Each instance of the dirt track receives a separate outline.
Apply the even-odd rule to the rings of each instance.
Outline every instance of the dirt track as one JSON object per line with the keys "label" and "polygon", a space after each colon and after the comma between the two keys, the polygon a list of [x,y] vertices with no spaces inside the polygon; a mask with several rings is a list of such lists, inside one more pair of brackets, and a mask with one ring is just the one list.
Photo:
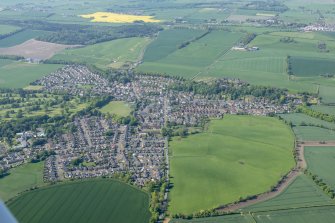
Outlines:
{"label": "dirt track", "polygon": [[303,173],[303,171],[307,168],[307,164],[304,155],[304,147],[317,146],[324,147],[335,146],[335,141],[320,142],[316,141],[306,141],[304,142],[297,142],[295,149],[297,154],[296,167],[284,178],[280,184],[276,186],[275,190],[271,192],[268,192],[258,195],[257,198],[243,202],[238,203],[229,205],[222,207],[217,208],[218,211],[223,212],[239,212],[243,208],[258,203],[268,200],[277,196],[285,190],[296,178],[298,176]]}

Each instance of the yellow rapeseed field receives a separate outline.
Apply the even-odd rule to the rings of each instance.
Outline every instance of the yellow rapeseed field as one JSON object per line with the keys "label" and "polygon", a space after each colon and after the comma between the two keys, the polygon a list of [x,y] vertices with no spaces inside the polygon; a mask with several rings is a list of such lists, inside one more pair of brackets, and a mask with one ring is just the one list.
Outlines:
{"label": "yellow rapeseed field", "polygon": [[100,22],[119,23],[132,23],[136,21],[140,21],[147,22],[156,23],[161,21],[153,18],[153,16],[143,16],[131,15],[114,13],[106,12],[97,12],[92,14],[79,15],[84,18],[92,19],[91,22]]}

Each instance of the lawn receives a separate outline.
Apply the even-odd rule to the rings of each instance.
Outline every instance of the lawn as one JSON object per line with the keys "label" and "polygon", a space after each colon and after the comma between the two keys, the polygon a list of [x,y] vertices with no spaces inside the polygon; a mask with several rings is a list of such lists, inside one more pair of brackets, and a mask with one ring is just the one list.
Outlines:
{"label": "lawn", "polygon": [[118,116],[124,117],[129,116],[132,110],[131,106],[125,102],[121,101],[112,101],[105,106],[100,109],[101,112],[105,114],[114,114]]}
{"label": "lawn", "polygon": [[322,128],[310,126],[297,126],[292,128],[298,140],[307,141],[324,141],[335,140],[335,131],[330,130]]}
{"label": "lawn", "polygon": [[317,175],[322,179],[329,185],[334,189],[335,187],[335,178],[334,174],[335,162],[335,147],[305,147],[305,157],[307,162],[308,168],[312,173]]}
{"label": "lawn", "polygon": [[105,69],[112,67],[113,68],[119,68],[126,64],[130,62],[136,62],[140,60],[146,46],[150,43],[150,38],[145,38],[136,37],[132,38],[128,38],[115,40],[97,44],[75,49],[68,49],[61,52],[54,56],[52,59],[57,60],[64,60],[79,63],[84,63],[91,64],[95,65],[100,68]]}
{"label": "lawn", "polygon": [[12,212],[19,222],[23,223],[27,222],[32,223],[46,222],[50,223],[67,222],[108,222],[127,223],[132,222],[143,223],[147,223],[150,217],[149,206],[149,198],[148,194],[138,189],[121,182],[113,180],[90,180],[61,184],[47,187],[30,192],[24,194],[7,204]]}
{"label": "lawn", "polygon": [[31,64],[22,62],[3,60],[0,59],[0,88],[22,88],[28,86],[32,82],[46,75],[47,75],[61,67],[61,65],[47,64]]}
{"label": "lawn", "polygon": [[290,128],[275,118],[263,117],[241,116],[228,116],[220,120],[212,120],[208,128],[205,132],[195,135],[191,135],[186,138],[174,138],[170,143],[171,182],[173,185],[170,195],[171,200],[169,210],[172,213],[190,213],[204,209],[214,208],[218,206],[236,201],[241,197],[258,194],[267,191],[278,182],[282,175],[288,172],[295,164],[292,153],[294,145],[294,137]]}
{"label": "lawn", "polygon": [[0,199],[5,201],[15,196],[19,193],[34,186],[39,185],[43,185],[43,177],[44,161],[39,163],[33,164],[29,163],[16,168],[10,170],[10,175],[0,179]]}
{"label": "lawn", "polygon": [[258,212],[261,211],[271,211],[285,209],[292,209],[306,207],[310,207],[324,205],[335,204],[330,197],[325,194],[308,176],[304,175],[299,175],[295,180],[295,181],[290,184],[286,190],[276,197],[267,201],[252,205],[244,209],[244,211]]}

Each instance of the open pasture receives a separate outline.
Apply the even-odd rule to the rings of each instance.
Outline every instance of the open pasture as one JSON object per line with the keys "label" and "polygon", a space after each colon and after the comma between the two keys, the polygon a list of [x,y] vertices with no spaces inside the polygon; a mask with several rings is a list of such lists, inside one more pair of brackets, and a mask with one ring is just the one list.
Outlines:
{"label": "open pasture", "polygon": [[308,115],[301,113],[292,113],[290,114],[283,114],[279,115],[279,116],[287,121],[292,123],[293,125],[300,126],[304,126],[308,125],[315,126],[320,127],[318,126],[323,126],[323,127],[335,130],[335,124],[330,122],[324,121],[323,120],[308,116]]}
{"label": "open pasture", "polygon": [[132,38],[119,39],[102,43],[95,44],[80,48],[72,49],[68,49],[61,52],[52,57],[52,60],[62,60],[80,63],[93,64],[100,68],[105,69],[109,67],[115,68],[119,68],[130,62],[136,62],[140,60],[142,55],[145,48],[149,43],[151,39],[145,38],[136,37]]}
{"label": "open pasture", "polygon": [[318,105],[313,105],[312,107],[311,105],[311,109],[316,111],[324,113],[324,114],[335,115],[335,106]]}
{"label": "open pasture", "polygon": [[124,183],[112,180],[89,180],[78,182],[66,183],[47,187],[26,193],[11,201],[7,204],[19,222],[25,223],[26,222],[32,223],[43,222],[55,223],[62,222],[113,222],[126,223],[130,222],[147,223],[150,217],[149,206],[149,197],[146,193]]}
{"label": "open pasture", "polygon": [[31,83],[39,78],[49,74],[54,71],[61,67],[61,65],[47,64],[34,64],[16,61],[0,60],[0,88],[21,88],[25,87]]}
{"label": "open pasture", "polygon": [[217,222],[224,223],[254,223],[254,221],[251,215],[247,214],[239,215],[241,214],[235,214],[233,215],[221,216],[217,217],[213,217],[194,219],[190,220],[178,219],[173,219],[169,222],[172,223],[219,223]]}
{"label": "open pasture", "polygon": [[335,87],[331,86],[329,86],[321,85],[319,89],[319,96],[322,97],[322,102],[326,104],[335,104]]}
{"label": "open pasture", "polygon": [[125,117],[129,115],[131,115],[130,114],[132,110],[131,106],[125,102],[121,101],[112,101],[105,106],[100,109],[101,112],[105,114],[114,114],[121,117]]}
{"label": "open pasture", "polygon": [[0,28],[0,36],[3,35],[12,33],[21,29],[22,28],[10,25],[2,25],[1,23]]}
{"label": "open pasture", "polygon": [[297,57],[291,57],[290,60],[291,65],[292,69],[292,73],[297,76],[306,77],[310,77],[324,75],[334,75],[335,73],[335,62],[334,60],[322,59],[315,58]]}
{"label": "open pasture", "polygon": [[293,209],[305,207],[309,207],[325,205],[330,205],[335,204],[330,197],[325,194],[308,176],[304,175],[299,175],[287,188],[287,189],[276,197],[271,199],[248,207],[243,209],[243,211],[251,212],[270,211],[285,209]]}
{"label": "open pasture", "polygon": [[174,137],[170,145],[170,150],[171,182],[173,185],[170,195],[171,200],[169,210],[172,213],[192,213],[196,211],[218,207],[218,206],[236,201],[241,197],[258,194],[269,190],[271,186],[275,185],[282,175],[288,172],[294,165],[294,161],[292,153],[294,140],[294,137],[290,128],[275,118],[263,117],[241,116],[226,116],[221,120],[212,120],[208,128],[205,132],[183,138]]}
{"label": "open pasture", "polygon": [[31,163],[20,166],[10,170],[9,175],[2,178],[0,178],[0,200],[6,201],[11,198],[15,196],[19,193],[32,187],[43,185],[43,176],[44,162],[41,162],[33,164]]}
{"label": "open pasture", "polygon": [[292,128],[298,140],[305,141],[328,141],[335,140],[335,131],[327,129],[311,126],[297,126]]}
{"label": "open pasture", "polygon": [[0,48],[2,48],[11,47],[16,45],[21,44],[31,39],[33,39],[43,35],[45,35],[50,32],[35,30],[26,30],[16,33],[15,34],[0,40]]}
{"label": "open pasture", "polygon": [[334,171],[333,171],[335,167],[335,147],[305,147],[305,158],[307,162],[308,170],[314,174],[319,176],[323,181],[334,189],[335,189],[335,180]]}
{"label": "open pasture", "polygon": [[27,58],[32,58],[42,60],[48,59],[52,57],[56,53],[68,48],[75,47],[75,46],[59,44],[52,43],[34,40],[35,39],[31,39],[21,44],[11,47],[5,48],[0,48],[0,55],[10,55],[21,56]]}

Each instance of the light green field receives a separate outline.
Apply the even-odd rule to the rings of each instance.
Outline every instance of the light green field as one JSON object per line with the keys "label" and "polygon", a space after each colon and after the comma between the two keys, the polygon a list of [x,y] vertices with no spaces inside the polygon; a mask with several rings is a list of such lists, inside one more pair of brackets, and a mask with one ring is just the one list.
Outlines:
{"label": "light green field", "polygon": [[281,114],[280,117],[281,117],[287,121],[292,123],[292,124],[297,126],[304,125],[323,126],[323,127],[335,130],[335,123],[333,123],[314,118],[302,113],[293,113],[289,114]]}
{"label": "light green field", "polygon": [[331,86],[320,86],[319,94],[322,98],[322,102],[328,104],[335,104],[335,87]]}
{"label": "light green field", "polygon": [[129,116],[132,110],[131,106],[125,102],[121,101],[111,101],[105,106],[100,109],[101,112],[105,114],[114,114],[118,116],[124,117]]}
{"label": "light green field", "polygon": [[32,163],[26,164],[10,170],[10,175],[0,179],[0,199],[6,201],[11,198],[15,196],[19,193],[32,187],[39,185],[43,185],[43,177],[44,161],[39,163],[31,164]]}
{"label": "light green field", "polygon": [[326,183],[334,189],[335,187],[335,178],[333,170],[334,170],[335,166],[335,147],[305,147],[305,157],[307,162],[308,168],[312,173],[317,175]]}
{"label": "light green field", "polygon": [[221,120],[215,120],[211,121],[208,130],[203,133],[192,135],[182,139],[174,138],[170,144],[170,148],[171,182],[173,185],[170,195],[171,200],[169,210],[172,213],[192,213],[199,210],[213,208],[218,206],[236,201],[241,197],[258,194],[267,191],[286,173],[294,166],[294,160],[292,154],[292,150],[294,146],[294,137],[290,128],[275,118],[263,117],[241,116],[226,116]]}
{"label": "light green field", "polygon": [[44,222],[52,223],[67,222],[80,222],[84,223],[93,222],[114,222],[125,223],[130,222],[147,223],[150,217],[149,206],[149,196],[145,192],[121,182],[112,180],[96,180],[82,181],[50,186],[24,194],[7,204],[10,209],[19,222],[23,223],[27,222],[31,223]]}
{"label": "light green field", "polygon": [[14,32],[21,29],[20,28],[20,27],[8,25],[0,25],[0,35],[8,34]]}
{"label": "light green field", "polygon": [[110,67],[115,68],[119,68],[128,63],[139,61],[142,54],[146,46],[149,44],[150,40],[149,38],[144,38],[136,37],[134,38],[128,38],[115,40],[97,44],[92,45],[81,48],[73,49],[68,49],[61,52],[54,56],[52,59],[57,60],[64,60],[79,63],[84,63],[96,65],[97,67],[105,69]]}
{"label": "light green field", "polygon": [[312,108],[312,109],[316,111],[322,112],[322,113],[331,115],[335,115],[335,106],[331,106],[319,105],[314,105],[310,107]]}
{"label": "light green field", "polygon": [[28,86],[32,82],[42,77],[47,75],[61,67],[61,65],[47,64],[31,64],[22,62],[3,60],[0,59],[0,88],[22,88]]}
{"label": "light green field", "polygon": [[169,222],[174,223],[255,223],[251,215],[247,214],[243,215],[237,214],[233,214],[235,215],[231,215],[216,217],[202,218],[189,220],[177,219],[173,219]]}
{"label": "light green field", "polygon": [[322,128],[309,126],[296,126],[298,127],[293,127],[293,130],[298,140],[307,141],[324,141],[335,140],[335,131],[330,130]]}
{"label": "light green field", "polygon": [[19,32],[6,38],[0,40],[0,47],[2,48],[7,47],[11,47],[22,43],[28,40],[44,35],[51,32],[49,32],[36,30],[25,30],[21,32]]}
{"label": "light green field", "polygon": [[258,204],[252,205],[244,209],[245,212],[252,211],[250,212],[269,211],[285,209],[293,209],[307,207],[311,207],[325,205],[335,205],[334,201],[321,190],[320,187],[315,184],[307,175],[301,175],[296,178],[294,182],[291,183],[286,190],[276,197],[267,201]]}

